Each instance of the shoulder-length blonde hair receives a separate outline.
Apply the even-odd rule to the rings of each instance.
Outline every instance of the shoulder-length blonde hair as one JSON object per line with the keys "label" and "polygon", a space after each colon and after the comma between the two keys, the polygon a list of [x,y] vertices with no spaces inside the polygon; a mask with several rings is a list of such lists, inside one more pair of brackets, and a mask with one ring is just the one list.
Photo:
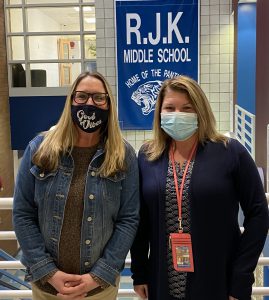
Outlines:
{"label": "shoulder-length blonde hair", "polygon": [[58,167],[60,156],[66,154],[70,154],[75,144],[77,137],[77,130],[72,120],[71,113],[72,95],[79,83],[86,77],[94,77],[102,82],[109,96],[109,115],[106,127],[101,129],[100,133],[104,142],[105,158],[103,163],[99,171],[100,174],[105,177],[125,169],[125,150],[124,141],[119,126],[116,109],[115,101],[108,83],[104,77],[99,72],[88,73],[90,72],[84,72],[78,76],[73,84],[69,93],[66,99],[65,105],[61,116],[58,122],[53,129],[43,133],[44,134],[44,138],[33,158],[33,163],[40,167],[43,171],[50,171],[54,170]]}
{"label": "shoulder-length blonde hair", "polygon": [[171,142],[171,137],[161,129],[161,120],[160,115],[164,98],[168,89],[181,93],[186,94],[196,113],[198,118],[198,141],[203,144],[205,141],[222,142],[227,143],[227,137],[217,132],[216,127],[216,121],[207,98],[204,92],[196,81],[186,76],[178,76],[164,81],[160,90],[156,104],[153,125],[153,139],[145,145],[145,152],[149,160],[152,161],[159,158]]}

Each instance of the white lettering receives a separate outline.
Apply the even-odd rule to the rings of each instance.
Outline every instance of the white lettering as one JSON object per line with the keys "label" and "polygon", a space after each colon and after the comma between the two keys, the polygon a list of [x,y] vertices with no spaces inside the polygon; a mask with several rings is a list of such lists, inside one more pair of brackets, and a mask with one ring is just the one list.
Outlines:
{"label": "white lettering", "polygon": [[102,122],[101,120],[95,121],[96,117],[95,112],[90,116],[86,115],[84,111],[83,110],[79,110],[77,113],[78,121],[79,119],[80,124],[84,129],[93,128],[101,124]]}
{"label": "white lettering", "polygon": [[151,69],[151,73],[152,77],[161,77],[161,69]]}
{"label": "white lettering", "polygon": [[156,45],[160,42],[161,34],[161,28],[160,13],[156,13],[156,35],[155,39],[153,38],[152,33],[153,32],[149,32],[148,37],[149,41],[152,45]]}
{"label": "white lettering", "polygon": [[171,44],[172,42],[172,35],[174,31],[175,33],[179,43],[184,43],[184,42],[181,35],[179,30],[177,24],[183,13],[184,12],[178,12],[174,20],[172,20],[172,14],[170,11],[168,14],[168,43]]}
{"label": "white lettering", "polygon": [[[141,25],[141,19],[139,15],[135,13],[130,13],[132,14],[126,14],[126,32],[127,38],[126,36],[127,44],[128,45],[132,44],[131,43],[131,33],[134,33],[136,36],[136,44],[141,44],[141,37],[139,29]],[[136,26],[132,27],[131,24],[131,20],[136,20]]]}
{"label": "white lettering", "polygon": [[142,78],[145,79],[148,77],[148,70],[144,71],[142,71],[141,74]]}
{"label": "white lettering", "polygon": [[191,58],[189,58],[188,48],[183,48],[179,49],[177,48],[173,49],[169,49],[165,48],[166,49],[158,49],[158,61],[159,63],[166,62],[164,63],[173,62],[190,62],[191,60]]}
{"label": "white lettering", "polygon": [[136,83],[140,81],[139,75],[137,74],[135,74],[135,75],[128,79],[125,83],[128,87],[129,88],[130,88]]}
{"label": "white lettering", "polygon": [[181,75],[178,73],[174,72],[170,70],[164,70],[163,77],[167,78],[171,78]]}
{"label": "white lettering", "polygon": [[129,50],[124,50],[124,63],[152,63],[153,61],[153,49],[131,49],[127,49]]}

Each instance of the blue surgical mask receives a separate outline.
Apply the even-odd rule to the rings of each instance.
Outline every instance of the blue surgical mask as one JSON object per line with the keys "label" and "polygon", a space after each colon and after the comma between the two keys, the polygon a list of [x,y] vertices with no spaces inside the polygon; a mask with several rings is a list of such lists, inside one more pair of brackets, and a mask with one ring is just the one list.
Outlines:
{"label": "blue surgical mask", "polygon": [[198,127],[198,122],[197,115],[196,113],[174,112],[169,112],[167,113],[161,113],[161,127],[169,136],[175,140],[179,141],[183,141],[188,139],[189,138],[197,131]]}

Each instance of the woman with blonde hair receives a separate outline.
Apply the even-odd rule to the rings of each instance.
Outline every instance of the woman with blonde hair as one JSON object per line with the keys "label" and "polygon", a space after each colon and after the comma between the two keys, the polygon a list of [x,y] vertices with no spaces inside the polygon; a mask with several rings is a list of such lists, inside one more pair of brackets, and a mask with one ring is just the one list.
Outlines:
{"label": "woman with blonde hair", "polygon": [[117,118],[115,102],[108,84],[102,74],[85,72],[79,75],[73,84],[67,98],[63,112],[57,124],[50,130],[38,136],[31,141],[26,149],[18,172],[14,197],[13,217],[15,230],[22,252],[22,262],[27,268],[27,280],[32,282],[33,299],[43,300],[64,299],[72,299],[111,300],[116,299],[120,273],[136,232],[138,221],[139,200],[137,159],[133,149],[122,137]]}
{"label": "woman with blonde hair", "polygon": [[[266,238],[269,223],[267,202],[261,181],[255,164],[248,152],[240,143],[217,132],[215,119],[208,100],[197,82],[186,76],[180,76],[165,81],[160,90],[156,105],[153,128],[154,134],[152,140],[143,145],[139,152],[138,159],[140,178],[140,223],[131,251],[133,279],[135,292],[143,299],[156,300],[175,300],[179,299],[190,300],[251,300],[251,288],[254,281],[253,273]],[[239,204],[244,212],[244,233],[240,232],[238,221]]]}

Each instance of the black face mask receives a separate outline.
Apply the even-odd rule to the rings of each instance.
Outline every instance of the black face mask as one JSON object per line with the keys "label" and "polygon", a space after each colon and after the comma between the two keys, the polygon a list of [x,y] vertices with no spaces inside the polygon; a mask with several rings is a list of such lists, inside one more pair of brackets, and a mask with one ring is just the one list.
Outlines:
{"label": "black face mask", "polygon": [[94,132],[100,128],[101,126],[107,122],[109,111],[100,108],[92,105],[72,105],[71,108],[71,112],[72,118],[75,124],[77,124],[80,129],[88,133],[90,133]]}

